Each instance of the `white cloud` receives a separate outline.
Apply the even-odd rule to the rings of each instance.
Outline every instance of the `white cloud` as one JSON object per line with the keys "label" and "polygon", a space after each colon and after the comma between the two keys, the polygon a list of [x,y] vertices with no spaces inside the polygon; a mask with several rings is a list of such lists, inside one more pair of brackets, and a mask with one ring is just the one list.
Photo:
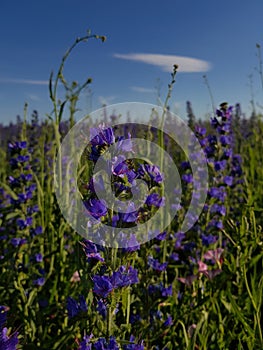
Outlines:
{"label": "white cloud", "polygon": [[33,101],[40,101],[40,97],[38,95],[32,94],[28,94],[28,98]]}
{"label": "white cloud", "polygon": [[134,91],[142,93],[152,93],[156,90],[152,89],[143,87],[135,86],[131,86],[130,88]]}
{"label": "white cloud", "polygon": [[49,81],[47,80],[38,80],[22,79],[4,78],[0,78],[0,82],[3,83],[21,84],[36,85],[48,85],[49,83]]}
{"label": "white cloud", "polygon": [[194,58],[173,55],[153,54],[137,53],[123,54],[119,54],[117,53],[112,56],[121,59],[136,61],[160,67],[164,71],[171,72],[173,71],[173,67],[176,63],[179,67],[177,72],[205,72],[211,69],[211,64],[206,61]]}

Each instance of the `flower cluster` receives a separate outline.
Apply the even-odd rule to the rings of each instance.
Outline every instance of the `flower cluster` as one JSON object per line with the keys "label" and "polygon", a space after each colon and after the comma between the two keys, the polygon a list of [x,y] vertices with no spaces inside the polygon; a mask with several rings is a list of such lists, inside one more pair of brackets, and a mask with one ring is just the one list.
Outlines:
{"label": "flower cluster", "polygon": [[5,326],[7,319],[7,312],[9,308],[5,306],[0,305],[0,349],[3,350],[15,350],[17,349],[18,339],[18,332],[14,332],[12,335],[8,334],[8,330]]}

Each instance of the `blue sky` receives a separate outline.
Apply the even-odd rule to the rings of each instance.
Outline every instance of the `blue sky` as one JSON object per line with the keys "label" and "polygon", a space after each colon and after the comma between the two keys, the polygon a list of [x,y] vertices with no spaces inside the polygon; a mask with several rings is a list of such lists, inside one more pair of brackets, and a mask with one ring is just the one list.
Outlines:
{"label": "blue sky", "polygon": [[[39,1],[26,0],[22,1],[1,2],[0,9],[0,123],[7,123],[11,120],[15,121],[17,114],[23,115],[23,106],[26,101],[29,105],[28,110],[29,116],[34,109],[38,110],[42,118],[53,109],[49,99],[47,83],[51,70],[56,71],[64,53],[76,37],[84,35],[87,29],[91,29],[92,33],[107,36],[107,42],[93,40],[78,47],[65,66],[65,76],[67,80],[76,80],[82,83],[88,77],[92,78],[91,93],[84,93],[80,101],[78,117],[98,108],[104,103],[111,104],[128,101],[137,101],[157,104],[157,86],[159,86],[162,101],[165,99],[173,63],[179,64],[179,69],[170,105],[172,110],[182,117],[186,117],[185,102],[190,99],[197,118],[202,118],[212,110],[208,91],[203,78],[205,73],[211,86],[216,106],[224,101],[234,104],[240,101],[244,112],[251,113],[250,100],[251,100],[248,75],[253,74],[253,87],[256,101],[262,104],[263,98],[259,75],[255,69],[258,63],[256,55],[256,43],[261,44],[263,52],[263,31],[262,22],[263,0],[246,1],[234,0],[213,1],[209,0],[165,0],[161,1],[81,0],[52,0]],[[61,97],[64,92],[60,86]]]}

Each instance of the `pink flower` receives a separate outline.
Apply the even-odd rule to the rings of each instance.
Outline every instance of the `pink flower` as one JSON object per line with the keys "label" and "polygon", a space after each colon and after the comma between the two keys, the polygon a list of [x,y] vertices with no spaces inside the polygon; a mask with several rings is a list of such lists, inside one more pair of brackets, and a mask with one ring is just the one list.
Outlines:
{"label": "pink flower", "polygon": [[192,276],[188,276],[185,278],[181,277],[177,278],[179,281],[189,287],[190,286],[193,284],[194,280],[198,279],[197,278],[197,275],[190,275]]}
{"label": "pink flower", "polygon": [[75,283],[80,281],[80,277],[78,271],[75,271],[72,276],[70,280],[70,282],[74,282]]}
{"label": "pink flower", "polygon": [[203,262],[202,261],[198,261],[198,265],[199,267],[198,271],[199,273],[203,273],[207,271],[208,270],[208,266]]}

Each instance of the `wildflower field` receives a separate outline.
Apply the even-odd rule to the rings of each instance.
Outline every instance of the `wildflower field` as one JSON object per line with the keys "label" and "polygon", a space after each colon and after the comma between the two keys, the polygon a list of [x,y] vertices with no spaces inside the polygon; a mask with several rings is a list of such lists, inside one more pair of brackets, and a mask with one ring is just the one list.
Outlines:
{"label": "wildflower field", "polygon": [[[51,75],[49,90],[54,109],[45,120],[40,120],[36,111],[29,118],[26,105],[23,119],[14,124],[0,128],[0,272],[0,349],[62,349],[97,350],[108,349],[141,350],[145,349],[228,350],[263,350],[262,322],[263,270],[263,120],[259,114],[246,119],[241,116],[239,104],[222,103],[210,120],[196,120],[188,103],[188,122],[183,127],[190,131],[190,138],[185,136],[186,145],[177,145],[172,132],[182,125],[168,109],[169,101],[176,78],[175,66],[161,115],[152,111],[149,121],[132,122],[124,116],[102,114],[101,120],[96,121],[87,115],[85,120],[89,130],[82,129],[80,139],[70,139],[69,149],[77,155],[77,148],[81,144],[84,150],[75,163],[59,151],[62,142],[76,123],[75,117],[79,94],[92,81],[88,79],[83,85],[67,83],[63,75],[64,64],[71,52],[79,42],[92,38],[88,36],[77,40],[65,55],[57,73]],[[116,145],[116,156],[104,161],[111,173],[109,185],[100,175],[94,176],[99,159],[109,150],[111,145]],[[144,146],[143,140],[157,144],[162,151],[155,154],[155,161],[149,160],[150,149]],[[120,207],[108,207],[102,196],[110,189]],[[80,216],[74,212],[76,192],[81,197],[85,209]],[[142,190],[146,191],[145,199],[139,209],[134,202]],[[57,95],[58,84],[65,87],[65,98],[60,100]],[[158,220],[147,230],[147,223],[159,212]],[[64,215],[63,208],[70,212],[71,222]],[[69,108],[70,116],[64,119],[65,108]],[[177,172],[169,168],[171,162],[176,164]],[[140,139],[142,143],[134,144],[133,139]],[[169,196],[165,195],[169,181]],[[198,140],[199,151],[193,141]],[[119,210],[127,202],[126,210]],[[171,130],[169,135],[162,130]],[[104,37],[93,36],[104,41]],[[200,156],[203,160],[200,170]],[[80,235],[77,226],[83,230]]]}

